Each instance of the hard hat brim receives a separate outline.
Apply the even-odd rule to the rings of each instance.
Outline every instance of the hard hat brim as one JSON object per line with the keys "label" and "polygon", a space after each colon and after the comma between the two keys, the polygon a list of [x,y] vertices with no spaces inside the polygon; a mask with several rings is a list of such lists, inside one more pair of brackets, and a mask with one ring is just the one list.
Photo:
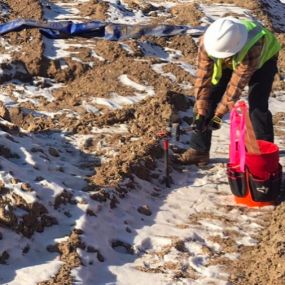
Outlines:
{"label": "hard hat brim", "polygon": [[204,43],[205,49],[208,54],[209,55],[216,58],[225,58],[230,57],[239,52],[244,46],[247,41],[248,36],[248,32],[245,26],[237,19],[235,19],[231,18],[231,20],[238,24],[238,27],[240,32],[241,38],[239,44],[235,46],[235,48],[230,51],[223,51],[223,52],[215,50],[214,46],[215,46],[213,42],[211,42],[211,38],[209,35],[213,32],[210,25],[209,27],[206,31],[204,37]]}

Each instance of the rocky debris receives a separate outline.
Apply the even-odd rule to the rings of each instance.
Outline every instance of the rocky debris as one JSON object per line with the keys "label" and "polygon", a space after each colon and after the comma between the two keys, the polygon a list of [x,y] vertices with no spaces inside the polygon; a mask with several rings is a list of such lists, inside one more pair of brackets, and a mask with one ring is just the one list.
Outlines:
{"label": "rocky debris", "polygon": [[113,125],[123,123],[127,123],[135,118],[135,108],[131,107],[127,108],[123,108],[115,111],[111,111],[100,116],[95,118],[96,122],[96,124],[100,127],[104,126],[105,125]]}
{"label": "rocky debris", "polygon": [[8,121],[12,120],[10,119],[10,115],[8,110],[3,103],[4,102],[0,102],[0,117],[5,120]]}
{"label": "rocky debris", "polygon": [[99,250],[94,248],[93,246],[87,246],[86,249],[87,252],[92,253],[97,253],[97,258],[99,262],[104,262],[105,260],[104,256],[103,256]]}
{"label": "rocky debris", "polygon": [[[150,273],[156,273],[167,274],[171,276],[173,280],[173,283],[179,282],[179,280],[184,279],[190,279],[191,281],[197,279],[198,277],[197,271],[189,265],[185,264],[184,259],[189,257],[189,252],[185,249],[184,245],[184,241],[177,238],[173,236],[173,239],[169,245],[163,246],[160,250],[155,252],[156,259],[151,262],[147,262],[138,260],[137,264],[138,264],[135,268],[140,271]],[[173,251],[173,247],[180,252],[180,258],[176,258],[172,260],[169,260],[169,254]]]}
{"label": "rocky debris", "polygon": [[52,245],[48,245],[46,249],[47,249],[48,252],[60,252],[59,249],[59,245],[58,244],[54,244]]}
{"label": "rocky debris", "polygon": [[[12,192],[12,190],[4,188],[7,190],[3,192],[0,198],[0,222],[3,226],[7,227],[16,232],[20,233],[26,237],[30,237],[36,232],[43,232],[45,227],[49,227],[58,223],[55,217],[50,216],[45,206],[38,202],[31,203],[27,203],[24,198],[15,193]],[[24,210],[22,216],[17,216],[14,212],[18,209]]]}
{"label": "rocky debris", "polygon": [[144,15],[148,15],[151,13],[152,16],[154,16],[154,14],[150,12],[152,12],[156,11],[161,10],[161,8],[153,5],[150,3],[146,3],[142,1],[126,0],[123,2],[126,3],[128,8],[129,9],[133,11],[141,11]]}
{"label": "rocky debris", "polygon": [[201,25],[200,20],[203,16],[203,14],[200,10],[198,6],[200,4],[196,3],[191,3],[187,4],[181,4],[176,5],[170,9],[170,13],[174,16],[174,19],[170,22],[174,22],[177,25],[188,25],[197,26]]}
{"label": "rocky debris", "polygon": [[[134,40],[125,41],[124,45],[130,47],[128,52],[121,43],[97,40],[93,51],[104,59],[100,60],[92,56],[89,48],[83,47],[79,49],[70,47],[70,52],[76,52],[77,60],[66,58],[51,60],[44,57],[42,38],[38,29],[6,34],[8,42],[20,48],[12,54],[13,62],[0,64],[4,72],[0,79],[1,83],[14,78],[31,83],[34,75],[52,78],[68,85],[53,92],[53,102],[40,98],[38,106],[31,102],[20,102],[19,106],[6,109],[0,103],[0,116],[5,119],[0,121],[0,129],[12,135],[11,140],[20,133],[19,127],[31,132],[40,132],[54,130],[63,130],[76,134],[90,135],[94,127],[112,127],[118,124],[127,124],[129,133],[93,136],[84,146],[85,151],[105,156],[108,151],[99,152],[96,145],[105,144],[115,152],[107,158],[107,162],[100,164],[88,164],[89,169],[96,168],[96,173],[89,178],[90,194],[91,198],[99,202],[110,202],[110,208],[116,207],[118,201],[134,188],[134,175],[148,181],[154,181],[160,178],[155,171],[157,159],[162,158],[162,149],[156,133],[166,128],[179,111],[184,111],[193,105],[193,100],[187,96],[193,96],[193,89],[181,88],[182,84],[194,82],[194,77],[177,64],[165,62],[161,59],[145,56],[140,43]],[[14,195],[11,200],[8,196],[10,192],[3,183],[0,187],[1,194],[0,207],[2,225],[30,237],[35,231],[42,232],[45,226],[50,226],[57,223],[56,219],[50,216],[46,207],[39,203],[30,204]],[[167,10],[170,16],[157,17],[160,11],[166,12],[164,7],[137,0],[124,0],[129,9],[141,10],[144,15],[151,15],[151,23],[162,23],[200,25],[202,14],[197,3],[179,3]],[[138,104],[111,111],[103,105],[97,105],[98,113],[88,113],[84,108],[82,102],[88,102],[94,98],[110,98],[115,90],[121,96],[130,96],[136,92],[131,86],[127,86],[117,79],[124,74],[135,83],[153,87],[155,95]],[[71,269],[81,264],[75,249],[85,247],[80,241],[80,232],[74,231],[68,241],[48,249],[60,252],[62,260],[66,263],[52,280],[41,283],[41,285],[72,284]],[[170,38],[142,37],[142,43],[153,43],[153,46],[181,51],[183,61],[196,65],[197,46],[191,36],[179,35]],[[7,0],[10,7],[10,20],[17,18],[42,19],[41,5],[51,8],[48,3],[40,4],[37,0],[25,0],[17,1]],[[83,18],[89,17],[99,20],[107,20],[110,3],[93,0],[76,5]],[[260,1],[250,1],[232,0],[230,3],[254,10],[256,16],[269,26],[271,25],[262,9]],[[153,271],[164,273],[170,270],[176,271],[175,278],[192,278],[193,272],[189,269],[182,270],[183,266],[170,261],[165,267],[156,267]],[[62,205],[75,203],[70,192],[66,191],[54,198],[53,206],[57,211]],[[166,73],[170,72],[176,77],[174,81],[153,71],[153,64],[165,63],[162,69]],[[113,241],[114,249],[132,253],[131,246],[120,241]],[[7,159],[20,158],[5,146],[0,146],[0,154]],[[62,111],[64,108],[77,115],[70,116],[65,113],[57,114],[53,116],[38,115],[36,111],[49,112]],[[21,192],[28,194],[34,191],[28,183],[21,182],[15,178],[14,185],[21,183]],[[277,91],[284,89],[284,82],[279,74],[274,87]],[[284,50],[280,50],[279,69],[284,73]],[[180,253],[186,253],[182,240],[173,245]],[[104,258],[97,249],[87,247],[87,251],[97,253],[98,260],[103,262]],[[50,156],[58,158],[63,156],[56,148],[49,151]],[[15,214],[17,209],[25,210],[26,214],[20,218]],[[278,239],[278,255],[283,253],[283,244]],[[121,186],[120,182],[129,177],[130,184]],[[184,121],[191,125],[192,118],[184,116]],[[93,210],[87,209],[87,215],[97,216]],[[35,183],[44,180],[42,176],[36,176]],[[281,267],[270,259],[269,263],[277,268]],[[8,257],[3,251],[2,255],[5,263]],[[204,0],[204,4],[212,4],[214,1]],[[284,35],[278,35],[281,41],[285,42]],[[151,215],[150,209],[142,211]],[[46,82],[41,88],[48,87]],[[226,1],[215,1],[215,3],[222,3]],[[69,212],[65,211],[66,216],[70,216]],[[44,150],[36,150],[44,154]],[[94,64],[95,68],[91,67],[90,63]],[[24,253],[29,249],[22,249]],[[62,68],[63,63],[67,68]],[[132,230],[127,227],[127,232]],[[8,198],[2,201],[2,197]],[[14,95],[11,99],[16,100]],[[155,192],[154,196],[160,194]]]}
{"label": "rocky debris", "polygon": [[72,193],[67,191],[68,190],[64,190],[61,194],[57,195],[54,200],[54,208],[57,209],[63,204],[66,205],[67,203],[71,204],[75,204],[76,202],[73,197],[73,195]]}
{"label": "rocky debris", "polygon": [[17,227],[17,218],[15,214],[13,212],[13,208],[11,206],[7,205],[3,207],[0,207],[0,223],[3,225],[13,228]]}
{"label": "rocky debris", "polygon": [[77,252],[77,248],[84,249],[87,247],[81,242],[79,235],[73,231],[70,235],[67,241],[65,241],[57,245],[48,246],[47,250],[54,250],[59,251],[60,255],[60,260],[64,262],[64,265],[60,269],[57,274],[48,281],[41,282],[37,285],[56,285],[54,284],[60,285],[64,284],[68,285],[73,283],[73,279],[71,276],[71,271],[72,269],[81,265],[81,260]]}
{"label": "rocky debris", "polygon": [[115,195],[113,195],[110,201],[110,208],[113,209],[117,207],[117,204],[119,204],[119,201]]}
{"label": "rocky debris", "polygon": [[90,194],[90,198],[96,201],[101,202],[106,202],[109,198],[110,197],[109,193],[108,193],[105,191],[99,191],[101,192],[97,192],[91,195]]}
{"label": "rocky debris", "polygon": [[139,207],[138,207],[137,211],[143,215],[147,216],[151,216],[152,214],[152,213],[148,205],[144,205]]}
{"label": "rocky debris", "polygon": [[113,240],[111,243],[112,248],[117,251],[121,253],[125,253],[127,254],[134,255],[134,251],[133,246],[126,242],[119,240]]}
{"label": "rocky debris", "polygon": [[21,190],[27,192],[33,192],[34,191],[28,183],[22,183],[21,186]]}
{"label": "rocky debris", "polygon": [[54,157],[59,157],[60,155],[57,149],[50,147],[48,149],[49,154]]}
{"label": "rocky debris", "polygon": [[285,135],[284,127],[285,125],[285,113],[283,112],[279,112],[274,115],[273,115],[274,133],[276,136],[280,136],[281,137]]}
{"label": "rocky debris", "polygon": [[273,124],[276,125],[281,124],[285,124],[285,113],[283,112],[277,112],[277,113],[273,115]]}
{"label": "rocky debris", "polygon": [[108,16],[107,12],[109,8],[110,4],[108,2],[104,2],[96,0],[94,0],[86,3],[82,3],[80,9],[82,16],[91,16],[95,19],[98,20],[102,20],[102,21],[106,20]]}
{"label": "rocky debris", "polygon": [[22,248],[22,253],[23,255],[27,254],[30,250],[30,245],[28,244],[27,243],[23,249]]}
{"label": "rocky debris", "polygon": [[[18,135],[20,134],[20,130],[18,126],[14,124],[7,121],[1,120],[0,121],[0,129],[5,132],[7,132],[7,138],[8,138],[12,141],[14,141],[14,139],[11,135]],[[10,116],[9,119],[11,119]],[[9,136],[8,134],[10,134]]]}
{"label": "rocky debris", "polygon": [[2,156],[8,159],[10,159],[14,158],[19,159],[20,157],[17,153],[13,153],[8,147],[4,145],[0,145],[0,156]]}
{"label": "rocky debris", "polygon": [[0,255],[0,264],[7,264],[7,260],[8,260],[10,256],[8,252],[7,251],[3,251]]}
{"label": "rocky debris", "polygon": [[86,211],[86,213],[87,215],[96,217],[97,216],[95,212],[92,210],[88,208]]}
{"label": "rocky debris", "polygon": [[177,240],[174,242],[174,246],[178,251],[183,252],[188,252],[187,247],[186,249],[184,240]]}

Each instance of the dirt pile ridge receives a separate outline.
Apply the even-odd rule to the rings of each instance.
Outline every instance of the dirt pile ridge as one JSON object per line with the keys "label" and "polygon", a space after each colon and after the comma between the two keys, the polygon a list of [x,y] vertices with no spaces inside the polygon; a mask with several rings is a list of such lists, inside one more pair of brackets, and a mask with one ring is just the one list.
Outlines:
{"label": "dirt pile ridge", "polygon": [[267,284],[274,285],[280,285],[284,284],[285,278],[285,243],[284,239],[285,229],[283,218],[285,214],[285,203],[278,207],[277,207],[271,216],[267,218],[269,225],[267,228],[262,231],[262,237],[257,247],[246,247],[241,250],[241,259],[233,264],[232,283],[236,285],[252,284],[267,285]]}
{"label": "dirt pile ridge", "polygon": [[[4,123],[0,121],[0,129],[7,133],[6,139],[16,144],[18,139],[25,139],[24,130],[33,135],[49,135],[55,131],[65,135],[74,135],[80,137],[79,151],[97,159],[81,162],[82,169],[89,169],[93,172],[84,179],[89,183],[84,189],[89,197],[107,207],[114,208],[120,199],[135,186],[133,182],[135,176],[143,180],[159,184],[163,182],[163,174],[156,171],[163,154],[161,143],[157,133],[166,129],[173,119],[191,123],[192,117],[179,117],[179,111],[185,111],[193,106],[193,85],[195,78],[180,62],[196,65],[197,47],[193,38],[186,35],[179,35],[169,38],[143,37],[138,40],[127,40],[123,42],[112,42],[99,39],[69,39],[58,48],[70,54],[55,58],[48,58],[44,53],[46,43],[37,28],[8,34],[4,37],[13,49],[11,62],[2,62],[0,66],[3,71],[0,77],[1,91],[14,102],[0,107]],[[266,216],[264,226],[270,225],[263,230],[258,247],[236,247],[230,237],[224,245],[224,250],[230,252],[238,251],[241,255],[241,260],[233,263],[228,269],[232,275],[233,285],[262,284],[280,285],[285,284],[284,267],[284,222],[285,210],[284,203],[273,211],[272,217]],[[59,220],[51,214],[51,208],[68,217],[70,212],[62,210],[61,206],[77,204],[71,192],[65,190],[46,205],[43,201],[31,202],[16,194],[2,181],[0,185],[0,221],[1,227],[7,228],[27,238],[57,224]],[[200,4],[216,4],[226,2],[205,0],[186,3],[179,2],[167,10],[158,0],[154,2],[127,0],[123,1],[129,11],[139,11],[149,19],[149,23],[187,25],[200,25],[203,14]],[[81,242],[80,233],[75,230],[70,233],[66,241],[50,246],[47,250],[59,253],[64,264],[53,278],[38,285],[72,284],[71,270],[82,263],[76,249],[87,250],[87,246]],[[51,10],[56,1],[51,1],[45,8],[36,0],[7,0],[10,10],[9,20],[23,18],[39,20],[44,18],[43,9]],[[76,3],[79,13],[78,20],[108,20],[110,3],[93,0],[88,2]],[[47,150],[35,145],[30,151],[48,162],[58,162],[55,168],[59,175],[66,171],[61,165],[65,153],[52,146]],[[249,1],[233,0],[227,2],[253,11],[255,17],[263,21],[269,29],[273,29],[269,16],[264,9],[260,1]],[[122,106],[117,109],[111,109],[105,104],[113,96],[124,98],[134,98],[136,93],[146,95],[148,91],[151,95],[138,103]],[[158,268],[156,272],[177,271],[177,278],[195,278],[197,274],[190,269],[182,274],[183,264],[169,262],[165,268]],[[274,84],[274,90],[284,90],[285,55],[283,48],[280,52],[279,73]],[[19,190],[21,195],[36,193],[31,184],[15,176],[10,182]],[[18,164],[20,158],[16,151],[6,145],[0,145],[0,155]],[[284,113],[280,113],[274,117],[276,134],[283,134],[279,129],[284,122]],[[182,241],[174,240],[172,245],[185,254]],[[9,259],[8,253],[4,251],[0,255],[0,263],[5,264]],[[159,56],[147,56],[147,49],[158,51],[164,54]],[[284,34],[276,33],[284,47],[285,41]],[[35,178],[34,183],[44,180],[44,174]],[[37,89],[44,90],[45,96],[39,96]],[[29,251],[29,245],[24,245],[23,254]],[[165,50],[169,51],[173,58],[165,57]],[[96,249],[92,249],[97,252],[98,259],[105,260]],[[57,89],[50,89],[53,84],[61,84]],[[217,258],[212,263],[227,263]],[[224,241],[216,238],[215,242],[222,245]],[[16,78],[22,82],[15,83],[9,81]],[[39,172],[38,165],[33,165],[32,169]],[[115,127],[121,127],[120,132],[114,132]],[[126,179],[129,183],[124,185],[119,184]],[[90,215],[97,216],[93,211],[88,210]],[[0,47],[2,53],[6,52],[5,47]],[[192,217],[194,224],[199,217]],[[110,195],[110,189],[114,191],[115,195]],[[75,148],[66,152],[75,152]],[[234,238],[234,232],[228,235]],[[137,86],[144,86],[139,91]],[[163,256],[169,251],[165,249]]]}
{"label": "dirt pile ridge", "polygon": [[[16,32],[8,34],[9,39],[11,44],[14,45],[19,46],[20,50],[19,53],[17,52],[12,56],[16,64],[23,64],[28,73],[26,75],[29,79],[29,76],[38,75],[40,72],[42,61],[43,49],[43,45],[41,35],[39,31],[35,29],[31,30],[26,30],[19,32],[21,33]],[[11,9],[10,20],[17,18],[22,18],[38,20],[42,19],[42,11],[41,6],[38,1],[34,0],[26,0],[22,1],[6,1]]]}
{"label": "dirt pile ridge", "polygon": [[[154,97],[142,102],[133,110],[127,109],[115,112],[111,112],[101,118],[98,118],[98,122],[105,122],[110,124],[117,123],[129,122],[129,136],[116,137],[122,142],[115,157],[98,169],[97,173],[90,181],[96,185],[107,185],[108,183],[119,182],[124,177],[135,175],[146,180],[151,180],[151,171],[155,169],[156,159],[162,157],[163,150],[159,140],[158,132],[165,131],[170,122],[170,118],[173,118],[178,111],[184,110],[193,102],[183,95],[172,92],[162,91]],[[137,140],[133,141],[134,136]],[[118,120],[114,119],[118,116]]]}

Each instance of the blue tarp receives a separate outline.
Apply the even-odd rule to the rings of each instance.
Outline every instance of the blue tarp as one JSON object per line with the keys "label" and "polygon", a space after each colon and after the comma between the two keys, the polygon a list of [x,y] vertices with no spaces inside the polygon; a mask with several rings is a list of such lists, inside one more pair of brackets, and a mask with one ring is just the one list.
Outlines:
{"label": "blue tarp", "polygon": [[39,28],[41,33],[45,36],[49,38],[55,39],[75,37],[84,37],[88,38],[93,37],[98,37],[113,41],[124,40],[130,38],[138,38],[144,35],[157,36],[157,37],[178,35],[179,34],[189,34],[193,36],[200,36],[206,28],[201,26],[197,27],[170,25],[134,25],[118,24],[99,21],[93,21],[82,23],[75,23],[71,21],[50,22],[46,22],[27,19],[18,19],[0,25],[0,36],[10,32],[19,31],[26,29]]}

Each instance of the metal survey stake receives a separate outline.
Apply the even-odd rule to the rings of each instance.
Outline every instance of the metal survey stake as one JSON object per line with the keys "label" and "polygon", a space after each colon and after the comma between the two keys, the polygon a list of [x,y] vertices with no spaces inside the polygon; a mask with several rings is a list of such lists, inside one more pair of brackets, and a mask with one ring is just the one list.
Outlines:
{"label": "metal survey stake", "polygon": [[169,141],[167,137],[163,139],[164,158],[165,175],[165,181],[166,187],[170,188],[170,184],[169,167]]}
{"label": "metal survey stake", "polygon": [[161,131],[157,134],[158,136],[161,140],[163,148],[164,164],[164,175],[163,182],[165,182],[166,187],[170,188],[170,184],[169,165],[169,138],[171,135],[170,130],[164,130],[162,131]]}

